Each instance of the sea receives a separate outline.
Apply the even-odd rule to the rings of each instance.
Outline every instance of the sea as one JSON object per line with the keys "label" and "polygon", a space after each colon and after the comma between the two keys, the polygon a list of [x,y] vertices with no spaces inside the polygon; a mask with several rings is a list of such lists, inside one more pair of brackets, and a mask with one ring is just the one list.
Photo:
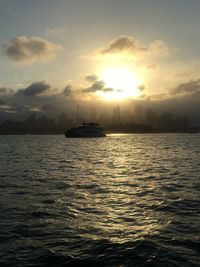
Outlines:
{"label": "sea", "polygon": [[102,138],[68,139],[61,135],[50,135],[0,136],[0,267],[21,267],[106,266],[110,267],[143,266],[178,266],[183,267],[200,266],[200,134],[133,134],[125,135],[115,134]]}

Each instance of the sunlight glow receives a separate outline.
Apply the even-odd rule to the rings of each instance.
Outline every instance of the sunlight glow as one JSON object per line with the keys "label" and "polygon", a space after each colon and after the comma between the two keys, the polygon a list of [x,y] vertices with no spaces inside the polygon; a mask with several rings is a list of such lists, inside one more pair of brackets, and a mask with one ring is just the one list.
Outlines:
{"label": "sunlight glow", "polygon": [[139,92],[138,85],[139,87],[139,82],[137,78],[132,71],[127,68],[123,67],[111,67],[113,68],[104,69],[101,76],[102,76],[102,80],[105,82],[106,88],[110,88],[114,91],[106,92],[101,92],[102,97],[107,100],[116,100],[128,98],[132,97],[133,98],[139,96]]}

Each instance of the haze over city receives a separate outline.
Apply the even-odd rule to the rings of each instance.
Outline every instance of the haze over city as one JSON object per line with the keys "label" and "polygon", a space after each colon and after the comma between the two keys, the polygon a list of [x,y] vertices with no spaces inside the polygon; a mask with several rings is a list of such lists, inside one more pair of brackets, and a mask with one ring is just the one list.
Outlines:
{"label": "haze over city", "polygon": [[199,53],[199,11],[200,5],[199,1],[173,0],[166,1],[150,0],[134,1],[130,0],[120,1],[112,0],[104,1],[90,0],[82,1],[46,0],[42,1],[8,0],[0,0],[1,53],[0,70],[0,122],[10,119],[23,120],[33,113],[56,118],[60,113],[65,112],[70,115],[76,113],[77,105],[86,113],[95,107],[100,115],[105,110],[109,111],[119,105],[124,110],[134,113],[134,106],[140,105],[145,109],[152,109],[156,112],[161,113],[171,112],[176,116],[187,116],[192,126],[199,125],[200,115],[200,62],[198,57]]}

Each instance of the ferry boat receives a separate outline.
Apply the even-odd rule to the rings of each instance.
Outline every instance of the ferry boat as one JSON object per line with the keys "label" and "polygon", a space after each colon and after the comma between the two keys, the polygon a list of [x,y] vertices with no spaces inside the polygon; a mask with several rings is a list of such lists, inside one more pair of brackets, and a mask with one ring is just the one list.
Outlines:
{"label": "ferry boat", "polygon": [[68,130],[65,134],[65,137],[70,138],[85,138],[90,137],[88,138],[101,137],[105,137],[106,135],[104,129],[100,127],[97,123],[83,123],[83,124],[77,127],[72,128]]}

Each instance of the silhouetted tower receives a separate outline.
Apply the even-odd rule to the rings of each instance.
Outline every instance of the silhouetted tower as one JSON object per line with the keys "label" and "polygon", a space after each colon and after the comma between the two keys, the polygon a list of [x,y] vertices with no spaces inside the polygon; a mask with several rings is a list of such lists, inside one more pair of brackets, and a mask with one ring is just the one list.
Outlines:
{"label": "silhouetted tower", "polygon": [[112,120],[112,124],[120,124],[121,122],[121,121],[120,106],[118,106],[114,108],[113,111]]}

